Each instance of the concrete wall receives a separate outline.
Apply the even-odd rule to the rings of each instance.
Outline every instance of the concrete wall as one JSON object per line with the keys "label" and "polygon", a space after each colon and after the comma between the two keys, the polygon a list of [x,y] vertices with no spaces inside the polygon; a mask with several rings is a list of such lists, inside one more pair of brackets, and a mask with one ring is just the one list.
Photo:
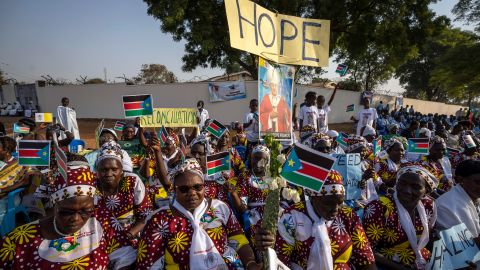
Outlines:
{"label": "concrete wall", "polygon": [[9,85],[3,85],[1,86],[4,100],[0,102],[4,102],[5,104],[9,103],[13,104],[16,100],[15,90],[15,86],[11,84],[7,84]]}
{"label": "concrete wall", "polygon": [[[62,97],[69,97],[71,106],[75,108],[78,118],[109,118],[118,119],[123,118],[122,100],[121,95],[144,94],[153,94],[155,107],[195,107],[198,100],[204,100],[206,108],[212,117],[223,123],[228,124],[233,121],[241,121],[248,110],[249,100],[257,97],[257,81],[247,81],[246,86],[247,98],[233,101],[210,103],[208,96],[208,83],[204,82],[194,83],[183,83],[159,85],[139,85],[111,84],[55,86],[37,87],[39,105],[44,112],[55,112],[57,107],[60,103]],[[360,93],[350,91],[338,90],[332,106],[332,111],[329,115],[329,123],[336,123],[349,122],[350,117],[364,107],[360,105]],[[424,113],[454,114],[461,106],[410,99],[404,99],[404,105],[414,105],[414,109]],[[302,104],[306,92],[312,91],[325,96],[327,102],[334,90],[323,88],[298,86],[297,97],[294,98],[294,103]],[[374,101],[375,107],[379,100],[390,103],[390,109],[394,108],[395,97],[385,96],[375,96]],[[354,103],[356,107],[356,112],[345,112],[346,106]]]}

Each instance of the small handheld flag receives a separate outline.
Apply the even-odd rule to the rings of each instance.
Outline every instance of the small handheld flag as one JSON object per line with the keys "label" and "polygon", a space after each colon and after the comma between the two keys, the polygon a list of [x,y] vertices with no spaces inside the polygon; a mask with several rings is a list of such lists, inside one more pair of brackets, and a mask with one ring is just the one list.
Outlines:
{"label": "small handheld flag", "polygon": [[348,66],[347,66],[343,64],[339,64],[337,67],[336,71],[335,72],[339,74],[342,77],[346,75],[348,71]]}
{"label": "small handheld flag", "polygon": [[67,164],[67,158],[63,150],[59,147],[58,143],[54,143],[55,157],[56,161],[58,165],[58,171],[62,176],[64,180],[67,180],[68,169]]}
{"label": "small handheld flag", "polygon": [[161,146],[161,147],[165,147],[166,143],[167,140],[169,135],[165,127],[163,125],[157,135],[158,139],[160,140]]}
{"label": "small handheld flag", "polygon": [[355,110],[355,104],[350,104],[352,105],[348,105],[346,109],[346,112],[350,112]]}
{"label": "small handheld flag", "polygon": [[133,117],[137,117],[151,115],[153,114],[153,107],[152,100],[153,100],[151,95],[146,94],[144,95],[130,95],[122,96],[123,102],[124,113],[126,118]]}
{"label": "small handheld flag", "polygon": [[218,138],[221,138],[225,132],[226,131],[226,127],[216,120],[213,120],[213,121],[209,123],[206,129],[209,133]]}
{"label": "small handheld flag", "polygon": [[24,134],[28,134],[30,132],[30,128],[29,127],[25,127],[18,125],[20,124],[14,123],[13,130],[14,133]]}
{"label": "small handheld flag", "polygon": [[312,149],[300,144],[296,143],[288,155],[285,163],[282,168],[281,177],[290,183],[319,192],[320,191],[328,175],[336,160],[335,158]]}
{"label": "small handheld flag", "polygon": [[25,166],[49,166],[50,162],[50,141],[25,140],[20,140],[18,146],[18,160],[20,165]]}
{"label": "small handheld flag", "polygon": [[216,154],[208,156],[206,161],[207,163],[207,175],[210,176],[215,174],[219,172],[228,171],[230,171],[230,154],[227,150],[226,152],[223,152]]}
{"label": "small handheld flag", "polygon": [[374,156],[378,155],[378,152],[379,154],[382,148],[382,136],[380,136],[380,137],[374,140],[373,143],[373,152]]}
{"label": "small handheld flag", "polygon": [[115,123],[114,130],[119,131],[123,131],[124,127],[125,129],[126,123],[119,121],[118,121]]}
{"label": "small handheld flag", "polygon": [[447,147],[446,151],[446,155],[450,158],[456,155],[460,154],[460,150],[458,149]]}
{"label": "small handheld flag", "polygon": [[429,138],[412,138],[408,139],[408,151],[409,153],[422,154],[428,154],[429,152]]}
{"label": "small handheld flag", "polygon": [[51,113],[35,113],[35,122],[44,123],[52,123],[53,121],[53,114]]}
{"label": "small handheld flag", "polygon": [[345,148],[348,146],[348,141],[347,139],[343,133],[340,133],[337,137],[335,141],[342,147]]}

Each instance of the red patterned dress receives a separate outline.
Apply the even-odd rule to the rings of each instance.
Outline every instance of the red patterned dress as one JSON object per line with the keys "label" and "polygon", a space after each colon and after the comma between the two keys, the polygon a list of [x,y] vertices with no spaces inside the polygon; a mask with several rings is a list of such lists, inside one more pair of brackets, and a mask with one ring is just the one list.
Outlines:
{"label": "red patterned dress", "polygon": [[[352,266],[357,267],[369,265],[375,263],[374,256],[366,235],[358,217],[350,208],[344,207],[335,218],[332,223],[328,228],[328,232],[331,243],[332,254],[334,269],[352,269]],[[313,244],[315,239],[312,235],[312,219],[309,217],[304,203],[297,203],[286,209],[279,221],[275,247],[278,257],[288,266],[293,269],[306,269],[308,265],[308,261]]]}
{"label": "red patterned dress", "polygon": [[[382,196],[377,200],[371,202],[365,207],[363,221],[364,227],[368,238],[374,250],[389,260],[396,262],[408,267],[413,267],[415,263],[415,254],[411,247],[406,234],[401,225],[397,208],[392,195]],[[434,214],[434,203],[431,198],[427,197],[421,200],[425,208],[430,229],[433,228],[436,218]],[[421,235],[424,229],[419,216],[417,212],[414,223],[417,235]],[[431,254],[425,247],[421,252],[424,259],[428,261]]]}
{"label": "red patterned dress", "polygon": [[255,233],[260,225],[263,215],[264,207],[265,203],[264,203],[269,191],[268,185],[265,184],[261,178],[256,177],[252,175],[251,171],[246,171],[240,175],[237,187],[237,192],[238,192],[243,204],[245,204],[248,208],[247,212],[244,215],[244,224],[249,227],[248,233],[251,243],[255,243],[254,239]]}
{"label": "red patterned dress", "polygon": [[438,189],[443,189],[441,190],[448,191],[453,185],[452,181],[448,181],[444,171],[444,169],[440,163],[440,162],[429,159],[428,156],[422,156],[420,160],[418,161],[418,165],[422,166],[435,176],[439,183],[438,185]]}
{"label": "red patterned dress", "polygon": [[[109,219],[108,221],[115,231],[115,239],[118,243],[120,247],[125,248],[124,250],[130,250],[130,252],[124,251],[130,256],[134,253],[137,243],[128,240],[127,233],[136,220],[145,220],[152,212],[152,207],[147,195],[144,184],[136,174],[124,172],[123,178],[119,183],[118,192],[113,195],[105,196],[101,194],[98,188],[96,189],[98,193],[96,206],[100,217],[102,220]],[[97,182],[97,186],[102,185]]]}
{"label": "red patterned dress", "polygon": [[[192,243],[193,232],[193,226],[188,218],[170,204],[152,216],[145,228],[138,246],[137,262],[136,269],[195,269],[190,266],[190,251]],[[237,253],[240,248],[249,243],[244,235],[240,225],[234,215],[231,209],[224,203],[218,200],[211,200],[211,205],[200,220],[200,227],[204,229],[225,261],[228,269],[244,269]]]}
{"label": "red patterned dress", "polygon": [[480,154],[477,150],[472,156],[468,156],[462,153],[460,153],[453,155],[450,157],[450,161],[452,166],[452,168],[456,168],[462,161],[469,160],[480,160]]}
{"label": "red patterned dress", "polygon": [[113,232],[106,223],[100,223],[96,218],[91,217],[80,231],[76,241],[70,238],[63,238],[51,240],[46,239],[41,235],[39,221],[37,221],[18,227],[3,238],[0,244],[0,269],[41,269],[64,270],[90,270],[107,269],[109,262],[109,255],[118,248],[118,244],[113,237]]}

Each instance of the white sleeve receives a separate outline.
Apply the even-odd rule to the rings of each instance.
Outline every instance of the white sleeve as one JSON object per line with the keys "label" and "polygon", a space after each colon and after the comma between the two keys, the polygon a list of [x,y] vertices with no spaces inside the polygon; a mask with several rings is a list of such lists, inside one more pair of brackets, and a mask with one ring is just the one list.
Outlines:
{"label": "white sleeve", "polygon": [[248,124],[252,118],[252,114],[251,113],[247,113],[246,115],[245,113],[244,122],[246,124]]}
{"label": "white sleeve", "polygon": [[374,114],[373,113],[374,118],[373,119],[374,121],[378,119],[378,115],[376,110],[375,109],[373,110]]}
{"label": "white sleeve", "polygon": [[327,105],[324,109],[326,114],[329,114],[327,113],[331,112],[331,107]]}
{"label": "white sleeve", "polygon": [[357,112],[356,117],[356,119],[360,121],[361,119],[361,115],[363,111],[364,110]]}
{"label": "white sleeve", "polygon": [[302,106],[304,107],[301,107],[299,112],[298,119],[303,120],[304,118],[304,108],[306,108],[306,106]]}

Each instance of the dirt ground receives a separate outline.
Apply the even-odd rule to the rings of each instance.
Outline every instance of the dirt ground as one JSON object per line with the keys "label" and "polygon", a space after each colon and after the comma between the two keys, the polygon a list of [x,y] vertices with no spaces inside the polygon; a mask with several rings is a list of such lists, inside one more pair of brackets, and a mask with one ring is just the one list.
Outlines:
{"label": "dirt ground", "polygon": [[[95,135],[94,133],[95,129],[100,123],[101,119],[77,119],[80,131],[80,138],[86,142],[86,148],[95,148]],[[23,117],[0,117],[0,121],[4,124],[8,135],[11,136],[12,134],[13,123],[14,123]],[[338,124],[329,124],[329,128],[334,130],[346,132],[351,134],[352,128],[352,123],[342,123]],[[105,128],[113,128],[116,121],[124,121],[124,119],[105,119]],[[119,137],[122,134],[118,133]],[[150,130],[153,131],[153,129]]]}

